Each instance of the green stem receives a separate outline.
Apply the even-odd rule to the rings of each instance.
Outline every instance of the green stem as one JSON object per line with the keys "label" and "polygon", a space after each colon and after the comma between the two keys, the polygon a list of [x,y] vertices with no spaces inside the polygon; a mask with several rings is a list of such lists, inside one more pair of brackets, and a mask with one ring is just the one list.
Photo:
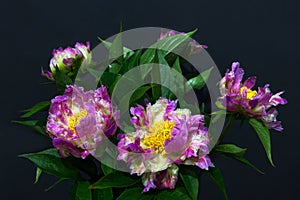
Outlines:
{"label": "green stem", "polygon": [[217,143],[218,144],[221,142],[228,131],[230,127],[234,120],[234,116],[231,114],[229,119],[226,124],[223,130],[222,131]]}

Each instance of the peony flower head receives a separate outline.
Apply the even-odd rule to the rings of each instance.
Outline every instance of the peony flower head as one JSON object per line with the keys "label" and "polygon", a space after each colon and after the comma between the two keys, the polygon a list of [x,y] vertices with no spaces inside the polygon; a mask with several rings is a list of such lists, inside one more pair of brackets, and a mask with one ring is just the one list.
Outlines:
{"label": "peony flower head", "polygon": [[[199,44],[194,40],[193,40],[189,43],[190,51],[190,55],[196,54],[200,52],[203,49],[207,49],[208,47],[207,45]],[[178,33],[172,30],[168,31],[164,29],[161,32],[161,34],[158,40],[159,41],[164,39],[165,38],[173,36],[180,34],[186,34],[183,32]]]}
{"label": "peony flower head", "polygon": [[221,96],[219,100],[228,111],[235,113],[241,113],[252,118],[261,119],[268,128],[277,130],[278,131],[282,131],[283,129],[280,121],[277,121],[276,117],[278,113],[274,107],[280,105],[284,105],[288,101],[280,96],[284,92],[280,92],[273,95],[270,90],[268,83],[263,87],[258,87],[258,90],[253,90],[256,81],[256,77],[250,77],[244,82],[242,82],[244,71],[240,66],[239,62],[233,62],[231,70],[227,70],[225,75],[219,83],[220,90]]}
{"label": "peony flower head", "polygon": [[95,91],[89,91],[85,92],[82,88],[75,85],[68,85],[64,93],[64,95],[55,97],[51,102],[46,129],[53,141],[53,145],[57,148],[62,157],[66,157],[70,154],[76,157],[80,157],[84,159],[88,154],[93,154],[103,138],[105,136],[109,137],[115,133],[117,126],[115,120],[116,116],[113,110],[109,95],[108,95],[106,87],[102,86]]}
{"label": "peony flower head", "polygon": [[53,50],[52,55],[53,56],[50,61],[49,68],[50,66],[50,71],[44,70],[42,68],[42,75],[46,77],[51,80],[54,80],[52,75],[55,74],[55,73],[57,69],[61,72],[66,74],[70,76],[75,75],[76,71],[77,71],[84,61],[90,62],[91,57],[90,54],[90,43],[88,42],[85,44],[77,42],[74,48],[70,47],[68,47],[64,49],[60,47],[61,48],[55,49]]}
{"label": "peony flower head", "polygon": [[132,174],[143,175],[143,181],[146,192],[151,188],[174,188],[177,180],[177,170],[175,170],[178,164],[196,165],[202,169],[207,169],[213,165],[207,155],[209,152],[208,144],[209,145],[208,133],[207,129],[204,125],[204,115],[192,115],[189,109],[176,109],[177,101],[173,101],[161,98],[152,106],[149,102],[146,109],[140,105],[131,108],[130,111],[133,116],[131,121],[135,128],[135,132],[119,135],[120,140],[118,144],[119,154],[118,159],[126,162],[129,166]]}

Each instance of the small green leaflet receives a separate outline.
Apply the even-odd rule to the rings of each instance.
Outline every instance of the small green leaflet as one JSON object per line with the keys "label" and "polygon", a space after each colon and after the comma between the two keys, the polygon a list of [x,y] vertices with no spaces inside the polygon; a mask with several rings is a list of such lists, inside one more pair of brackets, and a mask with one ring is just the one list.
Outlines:
{"label": "small green leaflet", "polygon": [[215,183],[221,191],[225,199],[228,200],[228,198],[225,185],[223,179],[223,177],[220,170],[216,167],[213,167],[209,169],[208,174],[209,176]]}
{"label": "small green leaflet", "polygon": [[261,122],[255,119],[251,118],[250,120],[249,118],[249,124],[253,127],[257,134],[261,142],[262,143],[265,150],[270,163],[271,163],[272,166],[275,166],[272,160],[271,150],[271,146],[270,133],[268,128]]}
{"label": "small green leaflet", "polygon": [[214,151],[217,153],[231,154],[236,156],[243,157],[243,156],[245,153],[247,149],[243,148],[241,148],[233,144],[221,144],[214,147]]}
{"label": "small green leaflet", "polygon": [[[197,76],[188,80],[187,84],[191,86],[194,89],[201,89],[206,83],[210,75],[213,68],[213,67],[210,68],[201,73]],[[186,86],[187,89],[190,87]]]}
{"label": "small green leaflet", "polygon": [[[105,47],[109,50],[111,47],[112,49],[112,43],[104,40],[102,38],[98,37],[99,41],[102,42]],[[124,47],[123,46],[123,51],[124,55],[125,55],[132,52],[132,50],[128,48]]]}
{"label": "small green leaflet", "polygon": [[44,102],[40,102],[35,105],[32,107],[23,111],[23,112],[27,112],[20,117],[25,118],[26,118],[31,116],[36,113],[40,111],[47,110],[49,107],[51,103],[50,101],[42,101]]}
{"label": "small green leaflet", "polygon": [[39,179],[41,174],[42,174],[42,168],[41,170],[38,166],[36,169],[36,175],[34,184],[36,184],[37,183]]}
{"label": "small green leaflet", "polygon": [[26,121],[12,121],[12,123],[21,124],[19,125],[27,126],[32,128],[36,131],[44,135],[45,136],[49,137],[48,133],[44,130],[46,129],[45,126],[46,121],[45,123],[45,121],[37,120],[28,120]]}

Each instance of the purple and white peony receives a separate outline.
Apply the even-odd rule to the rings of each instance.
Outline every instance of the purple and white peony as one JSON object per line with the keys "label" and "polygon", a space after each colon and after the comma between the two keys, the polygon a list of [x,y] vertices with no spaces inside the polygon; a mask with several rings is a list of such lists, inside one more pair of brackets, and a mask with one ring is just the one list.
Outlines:
{"label": "purple and white peony", "polygon": [[208,170],[209,167],[214,167],[208,155],[209,151],[208,145],[209,145],[208,131],[204,124],[204,115],[192,115],[190,110],[176,108],[178,102],[161,98],[152,106],[149,102],[146,109],[140,105],[131,108],[130,111],[133,116],[131,121],[135,128],[135,132],[118,135],[120,139],[118,146],[119,152],[118,159],[126,162],[130,168],[132,174],[142,175],[143,183],[145,187],[144,192],[148,191],[151,188],[174,188],[177,181],[178,169],[178,164],[195,165],[202,169]]}
{"label": "purple and white peony", "polygon": [[105,135],[107,137],[113,136],[117,128],[116,121],[116,114],[113,109],[106,87],[102,86],[94,91],[84,91],[83,88],[72,85],[68,85],[63,95],[55,97],[51,102],[46,129],[53,141],[53,145],[59,152],[62,157],[66,157],[70,154],[76,157],[80,157],[84,159],[86,157],[90,154],[93,154]]}
{"label": "purple and white peony", "polygon": [[223,106],[225,106],[228,111],[235,113],[241,113],[252,118],[261,119],[269,129],[273,129],[278,131],[282,131],[283,129],[281,125],[281,122],[276,119],[278,112],[274,107],[286,104],[288,101],[280,96],[284,92],[282,91],[277,93],[273,95],[269,88],[269,84],[267,84],[263,87],[258,87],[258,90],[252,90],[256,82],[256,77],[250,77],[244,82],[242,82],[244,71],[240,66],[239,62],[234,62],[230,71],[228,69],[224,76],[219,83],[220,90],[221,96],[219,99]]}

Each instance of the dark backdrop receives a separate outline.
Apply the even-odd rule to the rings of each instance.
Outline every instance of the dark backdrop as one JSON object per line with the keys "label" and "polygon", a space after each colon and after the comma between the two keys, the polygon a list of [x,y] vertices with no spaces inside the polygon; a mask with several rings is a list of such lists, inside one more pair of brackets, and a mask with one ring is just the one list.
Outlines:
{"label": "dark backdrop", "polygon": [[[231,160],[219,159],[215,161],[223,172],[230,199],[258,199],[298,199],[300,174],[297,172],[300,167],[298,144],[300,137],[298,129],[299,111],[299,63],[298,59],[300,26],[299,19],[299,3],[291,0],[262,0],[242,1],[238,0],[220,1],[213,0],[175,1],[121,1],[81,0],[63,1],[59,0],[45,1],[32,0],[22,1],[12,0],[1,4],[1,75],[1,126],[0,139],[2,157],[1,162],[0,199],[67,199],[69,182],[63,183],[47,193],[43,190],[55,180],[52,176],[42,175],[40,184],[34,185],[35,168],[28,160],[17,158],[18,154],[41,150],[52,145],[45,138],[26,128],[11,124],[9,120],[18,119],[18,111],[28,107],[36,102],[48,99],[54,95],[54,91],[51,87],[40,84],[46,79],[40,77],[40,67],[47,67],[51,54],[52,49],[61,46],[73,45],[77,41],[91,41],[93,47],[97,44],[97,36],[105,38],[117,33],[121,22],[124,30],[133,28],[150,26],[171,28],[180,31],[188,31],[198,28],[195,39],[209,45],[208,51],[223,74],[232,61],[239,60],[246,71],[246,75],[257,75],[259,79],[258,84],[270,83],[273,91],[286,90],[285,96],[289,101],[288,105],[280,108],[280,118],[283,122],[285,129],[284,133],[272,132],[272,143],[275,168],[271,167],[256,136],[247,125],[241,130],[237,124],[231,130],[231,134],[226,140],[235,140],[240,146],[249,147],[246,157],[265,172],[264,176]],[[222,199],[220,193],[206,176],[201,184],[201,199]]]}

